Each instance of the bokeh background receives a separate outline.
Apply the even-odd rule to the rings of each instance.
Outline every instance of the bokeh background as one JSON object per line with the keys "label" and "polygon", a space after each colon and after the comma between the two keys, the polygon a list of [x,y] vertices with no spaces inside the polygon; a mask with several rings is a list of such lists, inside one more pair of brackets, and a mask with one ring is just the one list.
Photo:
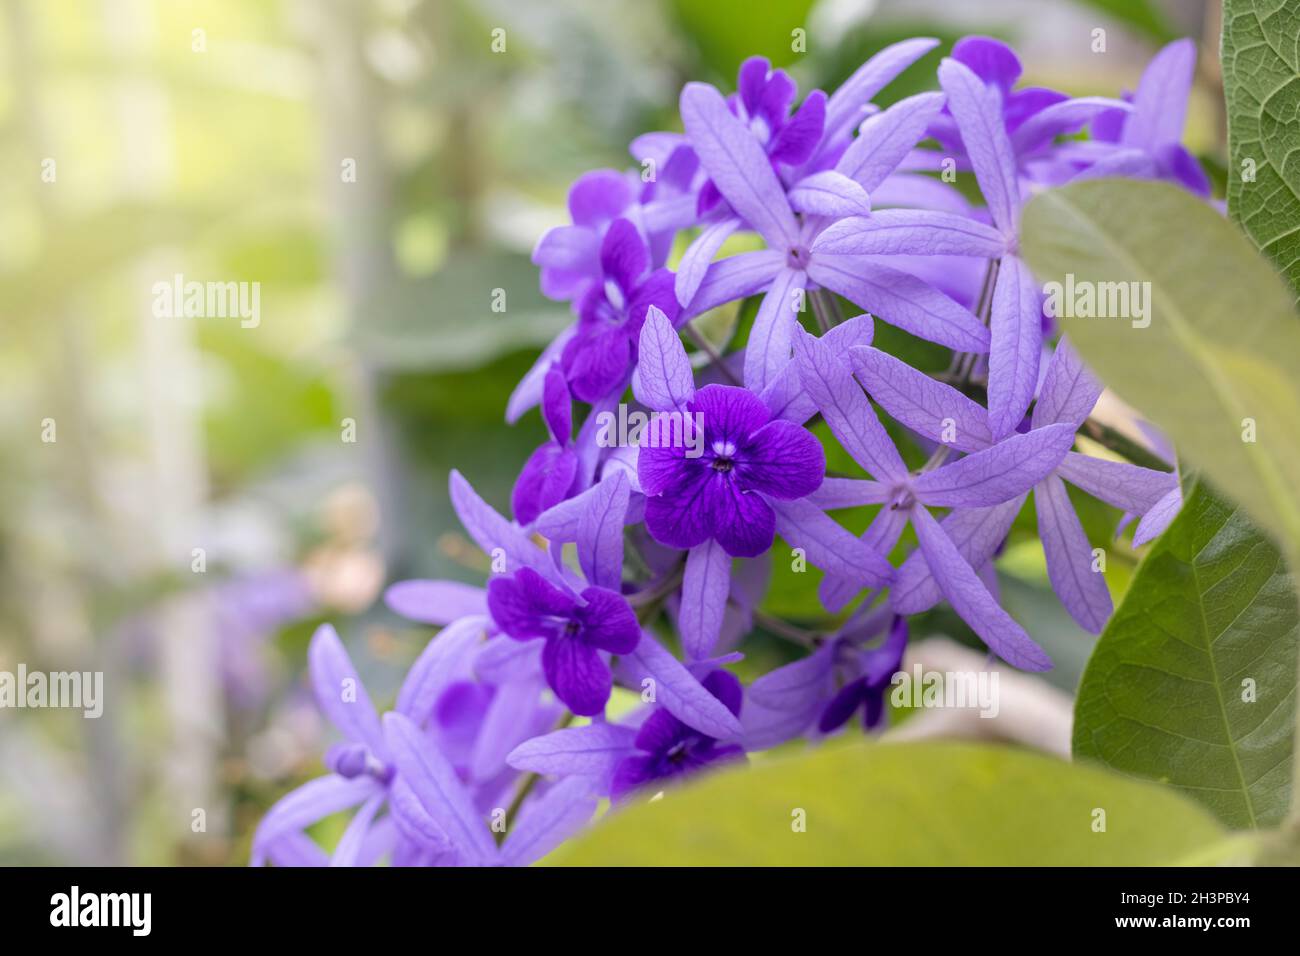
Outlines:
{"label": "bokeh background", "polygon": [[[528,252],[543,230],[564,221],[567,183],[587,168],[631,165],[626,146],[641,131],[678,127],[676,95],[687,78],[731,87],[740,60],[758,52],[793,71],[802,89],[833,87],[881,45],[915,34],[943,37],[945,45],[884,91],[882,104],[934,85],[934,66],[953,39],[981,31],[1015,43],[1030,82],[1081,94],[1119,95],[1162,42],[1183,35],[1201,40],[1202,58],[1186,141],[1221,181],[1224,127],[1217,64],[1218,2],[1117,0],[547,0],[0,0],[0,669],[104,671],[107,705],[97,721],[73,711],[0,710],[0,863],[242,864],[258,817],[291,786],[318,774],[326,736],[304,679],[306,640],[320,621],[336,623],[376,700],[386,701],[432,631],[405,624],[381,604],[385,584],[415,575],[481,579],[487,565],[454,524],[445,490],[452,466],[504,511],[516,469],[544,434],[534,413],[513,429],[502,422],[506,396],[566,313],[540,296]],[[1006,604],[1060,663],[1050,680],[1069,693],[1091,645],[1050,596],[1029,508],[1000,563]],[[180,272],[187,280],[260,283],[261,324],[244,329],[237,318],[156,318],[151,288]],[[817,614],[814,580],[778,577],[767,610],[795,621]],[[1118,515],[1090,499],[1080,499],[1091,533],[1105,539]],[[1120,543],[1107,578],[1122,591],[1135,556]],[[785,649],[759,641],[746,667],[769,668]],[[964,640],[961,623],[939,611],[923,627]],[[343,821],[325,821],[315,834],[328,845]],[[806,52],[791,51],[793,29],[806,30]],[[1106,30],[1106,53],[1090,49],[1097,27]],[[505,289],[506,311],[491,310],[494,289]],[[505,52],[492,52],[494,29],[504,29]]]}

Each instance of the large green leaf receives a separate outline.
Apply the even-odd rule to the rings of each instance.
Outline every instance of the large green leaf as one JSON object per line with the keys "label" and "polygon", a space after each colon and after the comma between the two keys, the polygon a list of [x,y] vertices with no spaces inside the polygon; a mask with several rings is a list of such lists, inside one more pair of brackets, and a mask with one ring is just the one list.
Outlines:
{"label": "large green leaf", "polygon": [[1223,16],[1222,65],[1229,131],[1228,203],[1231,215],[1286,276],[1296,297],[1300,298],[1300,50],[1295,39],[1300,35],[1300,6],[1288,0],[1225,0]]}
{"label": "large green leaf", "polygon": [[1277,551],[1242,514],[1198,483],[1191,489],[1181,513],[1144,560],[1126,597],[1106,627],[1087,666],[1075,704],[1074,755],[1095,759],[1125,773],[1155,779],[1188,793],[1233,827],[1260,827],[1278,823],[1285,815],[1290,794],[1300,617],[1292,581]]}
{"label": "large green leaf", "polygon": [[[1218,824],[1202,809],[1167,790],[1123,778],[1097,767],[1072,765],[1044,756],[1004,747],[932,742],[912,744],[841,745],[717,773],[653,801],[619,810],[551,859],[554,863],[584,865],[1130,865],[1173,863],[1185,860],[1224,836]],[[1104,811],[1104,833],[1093,829],[1098,810]],[[806,832],[795,832],[801,810]]]}
{"label": "large green leaf", "polygon": [[1276,534],[1292,557],[1300,543],[1300,442],[1300,322],[1277,275],[1236,228],[1210,207],[1170,184],[1099,179],[1041,193],[1028,204],[1022,220],[1022,250],[1040,280],[1081,283],[1150,282],[1148,324],[1126,318],[1064,318],[1064,329],[1109,387],[1169,432],[1181,454],[1205,470],[1216,486],[1251,512],[1263,530]]}

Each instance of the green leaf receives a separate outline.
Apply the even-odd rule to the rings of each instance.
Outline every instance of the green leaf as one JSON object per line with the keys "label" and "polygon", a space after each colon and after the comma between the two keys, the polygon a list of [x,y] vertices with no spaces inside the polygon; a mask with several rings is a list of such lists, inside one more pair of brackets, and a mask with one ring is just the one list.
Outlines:
{"label": "green leaf", "polygon": [[1182,512],[1143,561],[1126,597],[1106,627],[1086,668],[1076,701],[1073,748],[1076,757],[1094,758],[1123,773],[1159,780],[1203,803],[1223,822],[1237,828],[1272,826],[1284,817],[1290,796],[1300,619],[1293,583],[1276,549],[1242,514],[1198,482],[1190,491]]}
{"label": "green leaf", "polygon": [[1289,281],[1295,296],[1300,299],[1300,52],[1295,41],[1300,32],[1300,8],[1283,0],[1225,0],[1223,13],[1222,70],[1228,117],[1229,164],[1228,175],[1228,202],[1230,214]]}
{"label": "green leaf", "polygon": [[1181,454],[1203,469],[1217,488],[1248,509],[1264,531],[1277,534],[1291,557],[1300,551],[1300,442],[1295,425],[1300,419],[1300,323],[1276,274],[1235,227],[1209,206],[1170,184],[1098,179],[1040,193],[1027,207],[1022,218],[1022,251],[1040,280],[1081,283],[1150,283],[1146,320],[1124,318],[1064,318],[1063,327],[1089,363],[1118,394],[1167,431]]}
{"label": "green leaf", "polygon": [[[1218,824],[1202,809],[1167,790],[1123,778],[1097,767],[1071,765],[1050,757],[1009,748],[957,743],[833,745],[794,756],[718,772],[656,800],[618,810],[549,860],[566,865],[1136,865],[1178,862],[1224,836]],[[1105,832],[1094,831],[1097,810],[1105,811]],[[797,833],[800,812],[807,826]]]}

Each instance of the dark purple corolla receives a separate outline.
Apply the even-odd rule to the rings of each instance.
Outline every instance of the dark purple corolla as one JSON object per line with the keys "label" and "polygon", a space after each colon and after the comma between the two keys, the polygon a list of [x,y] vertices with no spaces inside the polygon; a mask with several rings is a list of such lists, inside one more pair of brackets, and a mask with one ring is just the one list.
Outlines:
{"label": "dark purple corolla", "polygon": [[570,398],[563,375],[558,366],[552,366],[545,379],[542,412],[551,440],[538,447],[526,462],[515,484],[512,495],[512,506],[517,522],[530,525],[544,511],[568,497],[578,471],[578,457],[571,440],[572,418]]}
{"label": "dark purple corolla", "polygon": [[[616,800],[651,784],[662,784],[719,762],[743,758],[744,750],[739,744],[721,742],[692,728],[664,709],[658,709],[645,720],[635,738],[634,746],[637,753],[624,758],[615,771],[611,788],[611,797]],[[743,699],[743,691],[737,678],[725,671],[715,670],[702,681],[703,687],[726,706],[734,716],[739,717]]]}
{"label": "dark purple corolla", "polygon": [[580,401],[595,402],[623,388],[637,357],[637,342],[647,309],[653,304],[674,319],[679,309],[673,289],[673,274],[664,268],[650,272],[649,251],[643,238],[629,220],[619,218],[609,227],[600,248],[601,281],[593,282],[578,303],[579,321],[575,333],[565,346],[562,356],[562,366],[572,392]]}
{"label": "dark purple corolla", "polygon": [[523,568],[511,576],[494,578],[488,585],[488,607],[494,621],[506,635],[520,641],[543,638],[542,665],[546,680],[558,698],[576,714],[588,717],[602,712],[612,690],[612,674],[599,653],[626,654],[636,649],[641,630],[628,603],[619,594],[600,587],[586,588],[576,600],[530,568]]}
{"label": "dark purple corolla", "polygon": [[839,728],[860,708],[863,712],[863,725],[865,729],[872,729],[880,725],[884,716],[885,695],[894,674],[899,670],[908,639],[908,627],[906,619],[900,616],[894,616],[884,643],[877,647],[861,651],[846,644],[847,666],[859,675],[845,683],[827,705],[818,722],[818,730],[822,733],[829,733]]}
{"label": "dark purple corolla", "polygon": [[690,442],[650,442],[668,431],[649,427],[640,452],[637,472],[647,500],[646,526],[656,540],[673,547],[688,549],[713,539],[731,556],[753,557],[770,548],[775,532],[775,513],[766,498],[790,500],[804,497],[819,488],[825,473],[824,451],[807,430],[784,420],[774,420],[765,404],[745,388],[709,384],[697,392],[687,405],[686,429],[702,427],[702,454],[692,458]]}

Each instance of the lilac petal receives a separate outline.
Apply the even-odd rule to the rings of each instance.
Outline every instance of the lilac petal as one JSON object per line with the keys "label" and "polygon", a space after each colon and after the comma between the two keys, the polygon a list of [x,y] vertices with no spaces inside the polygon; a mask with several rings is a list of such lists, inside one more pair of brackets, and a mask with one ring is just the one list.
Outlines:
{"label": "lilac petal", "polygon": [[869,216],[841,220],[820,234],[813,245],[813,255],[823,252],[832,255],[955,255],[994,259],[1007,252],[1007,240],[994,229],[968,217],[927,210],[892,209],[879,211]]}
{"label": "lilac petal", "polygon": [[586,172],[576,180],[570,189],[568,200],[570,214],[574,223],[583,226],[603,226],[623,213],[635,200],[627,175],[609,168]]}
{"label": "lilac petal", "polygon": [[656,131],[638,135],[629,145],[629,153],[639,166],[648,160],[652,161],[658,169],[664,167],[675,152],[682,147],[689,147],[683,134],[672,132]]}
{"label": "lilac petal", "polygon": [[552,579],[558,576],[553,564],[519,527],[508,521],[483,501],[459,472],[453,469],[450,476],[449,485],[452,506],[466,532],[485,553],[490,555],[500,547],[510,567],[529,567]]}
{"label": "lilac petal", "polygon": [[637,732],[634,728],[599,721],[586,726],[561,729],[526,741],[518,745],[507,757],[507,763],[515,769],[550,776],[579,775],[602,778],[612,773],[617,763],[631,753]]}
{"label": "lilac petal", "polygon": [[1071,425],[1057,424],[1007,438],[995,445],[918,476],[911,482],[916,499],[930,506],[947,507],[988,507],[1011,499],[1029,490],[1057,467],[1073,444],[1075,430]]}
{"label": "lilac petal", "polygon": [[962,140],[994,223],[1005,236],[1014,237],[1020,200],[1016,160],[1005,128],[998,94],[987,87],[970,68],[958,60],[945,58],[938,70],[940,84],[948,98],[948,106],[961,132]]}
{"label": "lilac petal", "polygon": [[1103,97],[1080,97],[1053,104],[1037,112],[1016,129],[1011,138],[1013,150],[1022,155],[1029,152],[1062,134],[1076,132],[1100,114],[1109,110],[1132,111],[1132,106],[1124,101]]}
{"label": "lilac petal", "polygon": [[[533,525],[534,530],[551,541],[566,542],[576,542],[579,536],[581,523],[584,515],[596,501],[608,493],[608,490],[600,490],[600,482],[580,494],[560,502],[541,514]],[[601,480],[610,480],[611,475]]]}
{"label": "lilac petal", "polygon": [[[886,506],[880,510],[860,538],[861,543],[873,552],[887,556],[896,545],[908,520],[908,511]],[[836,613],[852,601],[861,589],[855,579],[832,576],[828,574],[819,587],[819,598],[828,611]]]}
{"label": "lilac petal", "polygon": [[741,65],[738,72],[737,90],[746,113],[751,116],[757,114],[768,78],[771,72],[771,63],[766,57],[753,56],[746,59]]}
{"label": "lilac petal", "polygon": [[1141,546],[1161,534],[1179,513],[1182,506],[1181,488],[1176,484],[1171,490],[1150,508],[1142,518],[1134,532],[1133,543],[1135,547]]}
{"label": "lilac petal", "polygon": [[1098,178],[1118,177],[1137,178],[1153,178],[1157,173],[1156,163],[1152,156],[1145,152],[1135,149],[1115,149],[1096,161],[1073,177],[1072,182]]}
{"label": "lilac petal", "polygon": [[686,561],[678,620],[683,649],[689,660],[698,661],[708,657],[717,641],[721,628],[729,590],[731,567],[731,557],[717,541],[707,541],[690,550]]}
{"label": "lilac petal", "polygon": [[582,640],[564,635],[550,637],[543,648],[542,661],[547,682],[560,700],[574,713],[580,716],[592,716],[603,712],[612,690],[612,674],[596,649]]}
{"label": "lilac petal", "polygon": [[1080,626],[1092,634],[1100,633],[1111,613],[1113,607],[1103,574],[1094,570],[1092,549],[1062,481],[1054,475],[1050,475],[1036,487],[1034,493],[1039,533],[1043,543],[1049,578],[1056,593],[1069,613]]}
{"label": "lilac petal", "polygon": [[527,865],[544,857],[579,830],[595,813],[599,802],[589,781],[578,778],[561,782],[529,800],[521,809],[519,815],[501,848],[501,862],[510,866]]}
{"label": "lilac petal", "polygon": [[576,332],[577,322],[567,327],[548,344],[530,370],[518,384],[508,399],[505,418],[508,424],[514,424],[526,412],[542,400],[545,379],[553,363],[559,360],[568,342]]}
{"label": "lilac petal", "polygon": [[769,152],[770,162],[798,166],[808,160],[822,140],[827,98],[822,90],[813,90],[806,98],[797,111],[781,128]]}
{"label": "lilac petal", "polygon": [[835,165],[837,171],[860,184],[871,195],[902,162],[925,135],[929,125],[943,107],[944,95],[937,92],[928,92],[912,96],[867,119],[854,139]]}
{"label": "lilac petal", "polygon": [[576,617],[582,626],[581,637],[584,642],[598,649],[615,654],[627,654],[634,650],[640,638],[640,630],[635,614],[622,595],[613,591],[597,587],[588,587],[581,594],[585,604],[576,610]]}
{"label": "lilac petal", "polygon": [[973,35],[962,38],[953,45],[952,56],[966,66],[985,83],[997,87],[1004,95],[1010,91],[1022,73],[1021,63],[1011,47],[1001,41],[985,36]]}
{"label": "lilac petal", "polygon": [[381,791],[381,786],[373,777],[363,776],[349,779],[333,774],[310,781],[291,791],[276,802],[259,823],[253,838],[254,852],[292,833],[300,831],[326,817],[359,804]]}
{"label": "lilac petal", "polygon": [[518,642],[504,635],[488,641],[479,649],[473,660],[473,674],[485,684],[498,685],[515,681],[540,673],[542,642]]}
{"label": "lilac petal", "polygon": [[824,142],[831,142],[847,132],[861,120],[863,107],[886,85],[913,63],[939,44],[938,40],[930,38],[913,38],[896,43],[878,52],[852,74],[828,100],[823,135]]}
{"label": "lilac petal", "polygon": [[386,800],[386,794],[378,793],[371,797],[362,805],[349,823],[338,843],[329,861],[330,867],[347,867],[356,866],[373,819]]}
{"label": "lilac petal", "polygon": [[761,392],[789,362],[791,339],[797,320],[798,306],[802,303],[807,280],[805,273],[785,267],[776,275],[756,315],[745,350],[744,382],[754,393]]}
{"label": "lilac petal", "polygon": [[832,688],[835,643],[828,640],[806,657],[776,669],[754,681],[749,689],[749,700],[762,707],[783,711],[809,711],[820,706]]}
{"label": "lilac petal", "polygon": [[624,520],[629,505],[630,489],[626,473],[616,471],[593,487],[594,492],[580,518],[576,542],[579,563],[588,581],[596,586],[617,591],[622,582]]}
{"label": "lilac petal", "polygon": [[384,729],[392,748],[398,772],[406,781],[424,809],[438,824],[448,836],[464,861],[472,864],[489,862],[495,857],[496,848],[487,827],[475,808],[472,800],[453,768],[417,726],[402,714],[389,713],[384,716]]}
{"label": "lilac petal", "polygon": [[902,207],[928,209],[965,216],[970,216],[971,205],[954,186],[933,177],[911,173],[899,172],[890,176],[870,193],[875,208]]}
{"label": "lilac petal", "polygon": [[319,708],[348,740],[363,743],[377,757],[384,759],[387,753],[377,713],[364,686],[332,625],[323,624],[315,632],[308,648],[308,660],[313,689]]}
{"label": "lilac petal", "polygon": [[483,588],[454,581],[414,579],[395,583],[386,590],[384,599],[389,608],[405,618],[423,623],[445,625],[465,616],[486,614],[486,593]]}
{"label": "lilac petal", "polygon": [[541,237],[532,254],[533,265],[589,275],[593,278],[599,273],[599,259],[600,239],[595,230],[579,226],[560,226],[549,230]]}
{"label": "lilac petal", "polygon": [[932,441],[948,444],[962,451],[971,452],[989,447],[993,442],[987,423],[987,414],[982,407],[953,387],[935,380],[889,354],[874,348],[852,348],[850,353],[856,374],[872,398],[894,418],[914,431]]}
{"label": "lilac petal", "polygon": [[811,257],[807,272],[813,281],[843,296],[877,317],[922,338],[960,351],[985,352],[989,347],[989,332],[975,316],[952,299],[915,275],[882,265],[862,256],[816,254]]}
{"label": "lilac petal", "polygon": [[1031,427],[1035,428],[1054,423],[1065,423],[1078,428],[1090,414],[1103,389],[1102,385],[1085,365],[1066,338],[1061,337],[1047,367],[1031,419]]}
{"label": "lilac petal", "polygon": [[695,677],[648,633],[643,634],[636,651],[626,659],[631,666],[631,670],[643,691],[651,689],[656,702],[684,723],[703,734],[720,740],[738,737],[742,729],[739,721],[722,703],[705,689]]}
{"label": "lilac petal", "polygon": [[399,774],[389,787],[389,798],[390,816],[402,837],[422,850],[448,857],[453,861],[456,857],[456,849],[453,841],[441,824],[425,807],[406,779]]}
{"label": "lilac petal", "polygon": [[1070,452],[1057,470],[1061,477],[1097,498],[1123,510],[1140,514],[1147,512],[1172,490],[1179,486],[1176,474]]}
{"label": "lilac petal", "polygon": [[817,490],[807,497],[808,501],[823,510],[830,510],[884,503],[890,496],[890,486],[874,480],[827,477]]}
{"label": "lilac petal", "polygon": [[309,837],[302,833],[289,833],[264,845],[254,844],[250,858],[250,866],[262,866],[268,860],[276,866],[284,868],[322,868],[328,865],[328,858],[324,851]]}
{"label": "lilac petal", "polygon": [[1053,667],[1050,658],[996,602],[969,564],[965,561],[940,526],[924,507],[913,508],[912,521],[927,562],[941,591],[959,615],[993,651],[1013,666],[1030,671],[1043,671]]}
{"label": "lilac petal", "polygon": [[536,675],[526,679],[498,687],[479,726],[469,764],[471,781],[489,780],[506,768],[508,754],[532,734],[538,714],[542,709],[539,699],[541,687]]}
{"label": "lilac petal", "polygon": [[801,548],[809,561],[830,575],[849,579],[863,586],[877,587],[885,585],[892,579],[893,568],[883,556],[828,517],[805,499],[787,502],[773,502],[778,533],[793,547]]}
{"label": "lilac petal", "polygon": [[1140,147],[1150,151],[1161,145],[1181,140],[1189,93],[1192,86],[1196,55],[1196,42],[1188,37],[1171,43],[1157,53],[1144,71],[1133,101],[1134,110],[1125,124],[1121,140],[1124,145]]}
{"label": "lilac petal", "polygon": [[787,249],[797,240],[798,228],[781,185],[763,149],[753,135],[732,114],[716,89],[703,83],[688,83],[681,94],[680,109],[686,132],[710,178],[735,211],[759,232],[773,249]]}
{"label": "lilac petal", "polygon": [[694,382],[692,369],[678,333],[662,311],[651,305],[640,333],[638,366],[633,382],[633,391],[638,400],[652,410],[669,411],[683,409],[694,396]]}
{"label": "lilac petal", "polygon": [[[762,391],[761,396],[775,418],[779,418],[801,425],[818,413],[816,406],[807,396],[800,379],[797,363],[786,364],[775,380]],[[870,345],[874,335],[874,324],[870,315],[862,314],[832,327],[823,337],[834,354],[843,354],[853,347]]]}
{"label": "lilac petal", "polygon": [[488,623],[486,616],[471,616],[451,623],[431,639],[409,670],[398,692],[395,709],[421,726],[428,719],[441,695],[451,683],[465,678],[472,658],[479,648]]}
{"label": "lilac petal", "polygon": [[518,524],[530,525],[541,513],[565,499],[573,486],[579,467],[579,458],[574,450],[550,442],[539,447],[529,456],[516,481],[511,496],[512,509]]}
{"label": "lilac petal", "polygon": [[752,700],[747,702],[742,717],[743,730],[740,741],[744,749],[751,752],[766,750],[776,747],[803,736],[808,732],[820,710],[820,705],[801,710],[784,710],[766,707]]}
{"label": "lilac petal", "polygon": [[826,343],[801,330],[795,340],[796,360],[804,387],[823,415],[828,425],[848,453],[872,476],[884,480],[899,479],[907,475],[908,470],[859,385]]}
{"label": "lilac petal", "polygon": [[682,316],[683,322],[726,303],[751,296],[767,288],[785,266],[785,255],[772,250],[738,253],[711,264],[705,277]]}
{"label": "lilac petal", "polygon": [[618,284],[625,294],[630,293],[649,268],[649,256],[643,239],[633,224],[628,219],[620,218],[611,224],[602,241],[600,256],[602,270],[606,276]]}
{"label": "lilac petal", "polygon": [[706,227],[687,248],[679,262],[675,280],[675,293],[680,304],[685,307],[690,304],[706,276],[710,264],[728,237],[741,226],[740,219],[728,218]]}
{"label": "lilac petal", "polygon": [[[1027,493],[1002,504],[987,508],[953,510],[941,522],[943,530],[966,562],[973,567],[981,567],[987,564],[1005,539],[1026,498]],[[891,597],[894,608],[899,614],[914,614],[930,609],[943,597],[921,552],[914,551],[898,570]]]}
{"label": "lilac petal", "polygon": [[771,548],[775,531],[775,518],[770,505],[761,494],[754,492],[741,492],[735,482],[724,482],[719,479],[714,481],[714,487],[725,492],[704,505],[712,511],[713,533],[717,541],[727,553],[734,557],[754,558]]}
{"label": "lilac petal", "polygon": [[1033,398],[1037,382],[1042,336],[1040,290],[1028,268],[1017,256],[1002,257],[994,289],[990,324],[991,342],[989,361],[989,423],[995,438],[1001,438],[1011,433],[1020,423]]}
{"label": "lilac petal", "polygon": [[852,216],[868,216],[871,212],[871,203],[866,190],[855,181],[840,173],[832,170],[825,170],[803,178],[792,187],[789,194],[789,200],[792,208],[799,213],[837,218]]}

